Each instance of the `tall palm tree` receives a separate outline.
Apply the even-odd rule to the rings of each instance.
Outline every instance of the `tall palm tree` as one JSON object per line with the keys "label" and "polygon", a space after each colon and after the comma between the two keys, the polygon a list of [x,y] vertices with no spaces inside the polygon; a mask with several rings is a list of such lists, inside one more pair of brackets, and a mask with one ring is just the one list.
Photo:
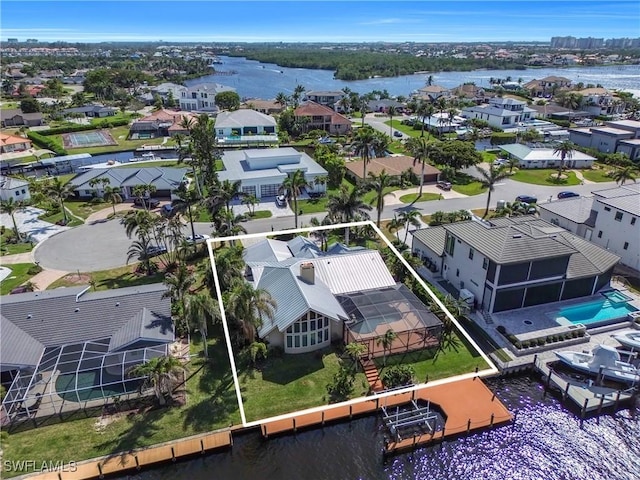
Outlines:
{"label": "tall palm tree", "polygon": [[[446,124],[447,120],[443,118],[445,112],[447,108],[447,101],[444,96],[440,96],[436,101],[436,107],[440,115],[438,123],[441,126]],[[439,136],[441,139],[443,132],[443,128],[439,127]]]}
{"label": "tall palm tree", "polygon": [[385,205],[384,198],[387,188],[397,183],[394,178],[388,175],[384,169],[383,169],[379,175],[376,175],[369,171],[369,177],[368,188],[369,188],[375,191],[375,195],[372,201],[376,207],[377,216],[376,224],[379,228],[381,220],[381,215]]}
{"label": "tall palm tree", "polygon": [[508,173],[501,167],[497,168],[492,165],[489,170],[476,166],[476,170],[480,173],[481,177],[480,181],[483,186],[488,188],[487,195],[487,199],[486,208],[483,217],[484,218],[488,215],[491,197],[491,195],[495,188],[495,184],[507,177]]}
{"label": "tall palm tree", "polygon": [[407,148],[414,158],[414,166],[418,161],[421,165],[420,183],[419,192],[416,201],[421,198],[423,191],[425,166],[437,151],[437,147],[433,142],[429,142],[425,137],[412,137],[407,143]]}
{"label": "tall palm tree", "polygon": [[394,218],[390,221],[387,227],[390,233],[396,233],[396,237],[398,244],[400,243],[399,234],[398,235],[399,230],[403,227],[403,223],[394,213]]}
{"label": "tall palm tree", "polygon": [[284,108],[286,108],[290,99],[284,92],[280,92],[276,95],[275,99],[275,103],[279,104],[280,105]]}
{"label": "tall palm tree", "polygon": [[254,289],[249,283],[242,281],[235,283],[229,295],[228,302],[230,312],[240,328],[243,338],[246,342],[251,343],[255,340],[258,331],[262,326],[265,318],[271,321],[275,318],[275,312],[277,308],[277,303],[271,296],[269,292],[263,289]]}
{"label": "tall palm tree", "polygon": [[631,166],[626,166],[622,168],[616,169],[611,176],[615,180],[618,185],[624,185],[627,180],[631,180],[635,183],[637,178],[638,172],[638,167],[630,165]]}
{"label": "tall palm tree", "polygon": [[[221,248],[217,250],[214,256],[215,265],[215,269],[220,287],[222,292],[230,290],[233,284],[242,280],[245,266],[242,256],[242,246],[230,246],[226,248]],[[207,277],[206,282],[211,291],[215,291],[215,281],[210,281]],[[212,272],[210,265],[207,270]]]}
{"label": "tall palm tree", "polygon": [[133,241],[127,252],[127,265],[132,260],[139,260],[141,263],[144,271],[147,275],[151,275],[155,272],[152,263],[151,258],[148,254],[151,243],[150,238],[143,236],[138,238],[138,240]]}
{"label": "tall palm tree", "polygon": [[421,225],[420,218],[420,210],[405,210],[400,213],[399,219],[402,223],[405,229],[405,234],[403,242],[406,244],[407,239],[410,225],[418,229]]}
{"label": "tall palm tree", "polygon": [[172,392],[174,386],[179,380],[180,375],[183,371],[182,363],[176,357],[168,356],[154,357],[148,362],[137,365],[129,370],[128,376],[138,378],[143,377],[147,377],[141,388],[152,387],[159,403],[162,406],[166,405],[167,400],[166,396]]}
{"label": "tall palm tree", "polygon": [[112,204],[113,211],[114,217],[116,213],[115,207],[117,203],[121,203],[123,200],[121,193],[120,187],[112,187],[108,185],[104,189],[103,198]]}
{"label": "tall palm tree", "polygon": [[367,352],[367,348],[364,344],[356,342],[351,342],[345,346],[345,351],[352,361],[353,369],[356,372],[359,363],[359,359]]}
{"label": "tall palm tree", "polygon": [[15,201],[11,196],[5,201],[0,201],[0,212],[9,214],[12,220],[14,232],[17,240],[19,243],[21,240],[21,236],[19,231],[17,225],[14,215],[22,210],[25,206],[19,201]]}
{"label": "tall palm tree", "polygon": [[202,291],[195,294],[188,294],[185,298],[184,309],[184,313],[186,324],[196,327],[201,337],[203,344],[203,351],[205,359],[208,359],[208,346],[207,342],[208,328],[211,325],[217,320],[221,318],[221,314],[217,300],[213,299],[207,291]]}
{"label": "tall palm tree", "polygon": [[301,193],[302,189],[308,185],[302,170],[299,169],[288,175],[281,185],[281,190],[286,191],[293,201],[294,221],[295,228],[298,228],[298,197]]}
{"label": "tall palm tree", "polygon": [[372,127],[368,126],[360,128],[356,134],[353,145],[355,154],[360,156],[363,161],[363,174],[362,178],[364,181],[367,177],[367,166],[371,158],[371,154],[376,138],[375,132]]}
{"label": "tall palm tree", "polygon": [[[330,195],[327,202],[327,209],[330,218],[336,222],[343,223],[347,223],[352,221],[359,217],[363,219],[369,219],[368,212],[373,208],[362,200],[362,192],[357,186],[350,189],[342,184],[337,195]],[[349,227],[345,227],[345,243],[349,245],[349,236],[350,232]]]}
{"label": "tall palm tree", "polygon": [[190,224],[192,236],[194,239],[196,234],[195,234],[193,214],[193,207],[194,207],[201,203],[201,199],[195,189],[188,189],[185,185],[181,185],[178,189],[174,191],[178,198],[174,199],[171,205],[177,214],[186,214]]}
{"label": "tall palm tree", "polygon": [[231,210],[230,202],[237,196],[242,196],[243,194],[241,190],[241,181],[235,181],[225,180],[221,182],[217,182],[209,195],[216,198],[225,205],[227,211]]}
{"label": "tall palm tree", "polygon": [[391,329],[388,329],[383,336],[377,338],[375,343],[379,346],[382,346],[383,350],[383,366],[386,366],[387,351],[390,351],[394,340],[397,338],[397,334]]}
{"label": "tall palm tree", "polygon": [[145,210],[132,210],[125,215],[121,222],[124,226],[127,237],[130,238],[135,234],[139,236],[145,236],[150,238],[154,224],[154,219],[153,215]]}
{"label": "tall palm tree", "polygon": [[558,175],[557,179],[560,181],[563,170],[565,166],[565,160],[571,160],[575,151],[575,144],[570,141],[566,140],[556,146],[553,153],[560,156],[560,162],[558,170]]}
{"label": "tall palm tree", "polygon": [[295,86],[294,91],[291,97],[292,100],[294,105],[294,108],[298,108],[302,95],[305,91],[305,87],[299,84]]}
{"label": "tall palm tree", "polygon": [[63,215],[63,220],[66,225],[68,222],[68,218],[64,203],[66,199],[74,194],[74,186],[69,183],[63,183],[59,177],[55,177],[48,185],[46,188],[46,193],[50,198],[58,203]]}
{"label": "tall palm tree", "polygon": [[397,110],[395,106],[394,107],[393,105],[388,107],[387,112],[390,118],[390,137],[393,137],[393,117],[397,114]]}
{"label": "tall palm tree", "polygon": [[185,321],[186,299],[191,287],[195,284],[195,279],[192,273],[184,263],[180,263],[178,267],[175,271],[165,275],[163,282],[167,287],[167,291],[162,295],[172,299],[171,305],[173,313],[182,323],[182,328],[188,333],[190,332],[189,323]]}

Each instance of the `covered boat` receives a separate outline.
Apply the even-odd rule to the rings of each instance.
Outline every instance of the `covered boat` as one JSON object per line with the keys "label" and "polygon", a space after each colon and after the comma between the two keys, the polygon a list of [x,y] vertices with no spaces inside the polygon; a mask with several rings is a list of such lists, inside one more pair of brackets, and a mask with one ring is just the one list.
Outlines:
{"label": "covered boat", "polygon": [[621,361],[619,353],[615,348],[605,345],[597,345],[591,353],[586,353],[571,351],[556,352],[556,356],[565,364],[570,367],[581,372],[595,375],[602,374],[603,377],[620,382],[630,384],[640,382],[640,371],[630,363]]}
{"label": "covered boat", "polygon": [[640,331],[630,331],[626,332],[622,332],[617,334],[612,335],[612,338],[616,339],[620,344],[628,348],[640,351]]}

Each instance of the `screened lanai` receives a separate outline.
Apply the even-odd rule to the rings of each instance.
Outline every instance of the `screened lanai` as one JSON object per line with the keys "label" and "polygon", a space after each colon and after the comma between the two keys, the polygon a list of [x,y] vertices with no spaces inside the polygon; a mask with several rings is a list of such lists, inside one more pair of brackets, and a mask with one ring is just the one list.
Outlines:
{"label": "screened lanai", "polygon": [[376,357],[384,355],[385,351],[379,340],[389,329],[395,333],[395,339],[385,353],[390,354],[402,353],[423,348],[437,346],[442,332],[442,323],[417,296],[404,285],[398,284],[392,287],[348,294],[337,296],[338,300],[350,320],[345,323],[345,343],[357,342],[367,346],[366,356]]}
{"label": "screened lanai", "polygon": [[111,339],[107,339],[46,348],[35,370],[15,370],[12,382],[2,403],[2,425],[29,418],[44,417],[105,405],[112,402],[115,397],[121,400],[128,400],[140,396],[140,387],[145,377],[130,376],[132,368],[153,358],[168,355],[168,344],[117,352],[108,352]]}

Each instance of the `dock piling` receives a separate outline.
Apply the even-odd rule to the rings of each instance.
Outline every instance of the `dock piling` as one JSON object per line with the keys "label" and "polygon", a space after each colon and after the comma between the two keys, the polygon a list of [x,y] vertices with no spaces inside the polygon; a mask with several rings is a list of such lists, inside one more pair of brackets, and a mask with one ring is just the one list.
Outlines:
{"label": "dock piling", "polygon": [[296,418],[294,416],[292,419],[293,427],[294,434],[296,432],[297,432],[296,422]]}
{"label": "dock piling", "polygon": [[583,418],[583,420],[585,416],[588,403],[588,398],[585,398],[584,403],[581,410],[581,418]]}
{"label": "dock piling", "polygon": [[99,462],[97,465],[99,473],[99,478],[102,479],[104,478],[104,475],[102,471],[102,468]]}
{"label": "dock piling", "polygon": [[471,433],[470,432],[471,423],[471,419],[469,417],[467,424],[467,434]]}
{"label": "dock piling", "polygon": [[495,415],[492,411],[490,422],[490,428],[493,428],[494,422],[494,415]]}
{"label": "dock piling", "polygon": [[616,396],[614,407],[614,408],[617,412],[620,396],[621,392],[618,389]]}
{"label": "dock piling", "polygon": [[[172,462],[176,462],[176,458],[174,448],[172,445],[171,450],[172,458]],[[137,462],[137,458],[136,456],[136,460]]]}

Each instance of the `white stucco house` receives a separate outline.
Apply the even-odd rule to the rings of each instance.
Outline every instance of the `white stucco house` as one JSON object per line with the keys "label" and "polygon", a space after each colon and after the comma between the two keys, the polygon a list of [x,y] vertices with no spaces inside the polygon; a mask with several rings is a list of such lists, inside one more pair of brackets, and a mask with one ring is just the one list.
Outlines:
{"label": "white stucco house", "polygon": [[7,201],[11,198],[14,202],[27,201],[30,199],[29,182],[17,178],[0,175],[0,201]]}
{"label": "white stucco house", "polygon": [[277,129],[277,123],[274,117],[251,109],[241,109],[236,111],[222,112],[216,117],[215,126],[216,140],[219,144],[228,145],[253,143],[270,144],[274,144],[278,142]]}
{"label": "white stucco house", "polygon": [[[534,148],[521,144],[509,144],[499,146],[503,153],[518,160],[520,168],[532,169],[533,168],[559,168],[561,159],[560,154],[555,152],[554,148]],[[566,158],[564,168],[590,168],[595,160],[595,158],[578,151],[574,151],[570,159]]]}
{"label": "white stucco house", "polygon": [[462,116],[466,118],[482,120],[488,122],[491,126],[503,129],[519,127],[519,123],[526,122],[534,118],[536,111],[526,106],[526,102],[511,98],[501,97],[495,97],[490,99],[488,104],[469,107],[462,109]]}
{"label": "white stucco house", "polygon": [[233,150],[225,151],[222,158],[225,170],[218,172],[218,177],[221,181],[228,180],[234,182],[241,181],[241,191],[248,195],[255,195],[258,199],[277,196],[280,192],[283,181],[291,174],[297,170],[302,171],[308,184],[305,188],[306,192],[321,193],[326,191],[326,183],[316,183],[315,180],[320,177],[326,177],[328,172],[307,154],[296,150],[292,147],[280,148]]}
{"label": "white stucco house", "polygon": [[185,111],[213,113],[218,112],[218,108],[215,103],[215,96],[221,92],[230,91],[235,91],[235,88],[215,83],[200,83],[193,85],[179,88],[179,97],[175,98],[179,102],[180,109]]}

